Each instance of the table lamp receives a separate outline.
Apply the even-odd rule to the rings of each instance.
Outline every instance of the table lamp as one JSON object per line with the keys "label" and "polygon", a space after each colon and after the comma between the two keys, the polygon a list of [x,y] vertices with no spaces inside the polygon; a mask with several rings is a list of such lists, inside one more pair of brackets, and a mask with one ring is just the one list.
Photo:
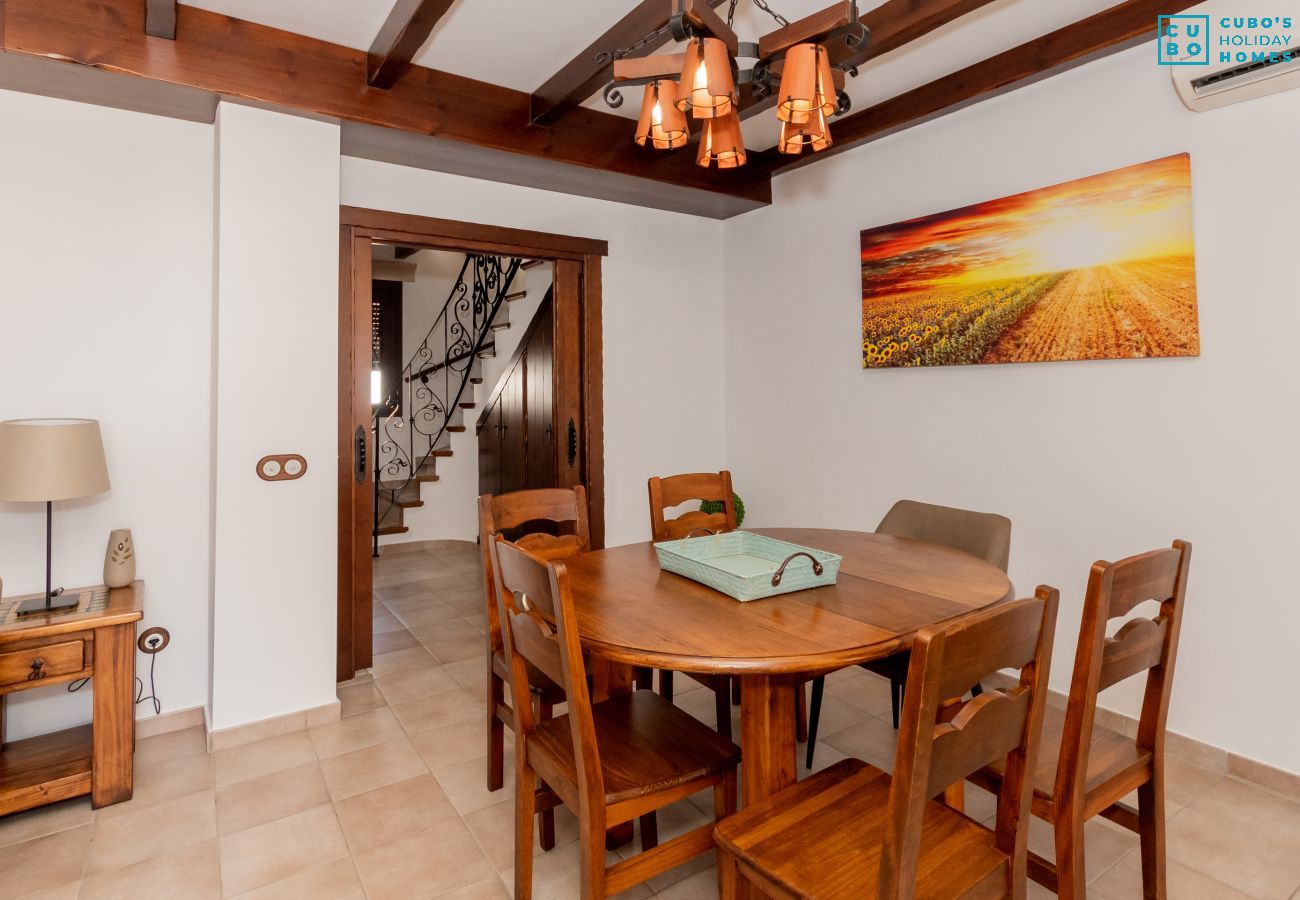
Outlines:
{"label": "table lamp", "polygon": [[46,502],[46,596],[23,601],[19,606],[18,615],[53,612],[77,607],[78,596],[55,596],[52,587],[52,506],[54,501],[82,498],[106,492],[110,489],[99,423],[95,420],[48,418],[0,421],[0,501]]}

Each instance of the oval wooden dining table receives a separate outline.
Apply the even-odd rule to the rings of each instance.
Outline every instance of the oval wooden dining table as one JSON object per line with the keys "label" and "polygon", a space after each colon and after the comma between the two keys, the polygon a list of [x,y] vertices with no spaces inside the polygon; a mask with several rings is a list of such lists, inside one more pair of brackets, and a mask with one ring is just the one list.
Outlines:
{"label": "oval wooden dining table", "polygon": [[652,543],[633,544],[584,554],[566,561],[583,644],[590,652],[612,664],[734,676],[741,680],[741,730],[743,795],[746,803],[762,799],[796,780],[795,691],[802,682],[815,675],[891,655],[908,645],[917,630],[997,603],[1011,595],[1011,584],[1000,568],[972,555],[940,545],[873,533],[809,528],[770,528],[751,531],[843,556],[837,584],[743,603],[692,580],[660,569]]}

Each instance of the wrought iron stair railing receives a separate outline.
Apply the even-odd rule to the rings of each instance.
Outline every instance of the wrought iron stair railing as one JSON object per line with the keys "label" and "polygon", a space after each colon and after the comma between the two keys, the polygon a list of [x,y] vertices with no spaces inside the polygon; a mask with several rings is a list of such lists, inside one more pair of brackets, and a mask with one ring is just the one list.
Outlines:
{"label": "wrought iron stair railing", "polygon": [[[406,365],[399,380],[375,407],[374,430],[375,439],[373,543],[376,556],[383,517],[402,505],[418,505],[420,483],[433,479],[433,464],[438,455],[447,455],[449,431],[459,420],[471,378],[481,354],[491,351],[493,326],[524,260],[482,255],[467,255],[441,311]],[[387,501],[383,512],[380,501]]]}

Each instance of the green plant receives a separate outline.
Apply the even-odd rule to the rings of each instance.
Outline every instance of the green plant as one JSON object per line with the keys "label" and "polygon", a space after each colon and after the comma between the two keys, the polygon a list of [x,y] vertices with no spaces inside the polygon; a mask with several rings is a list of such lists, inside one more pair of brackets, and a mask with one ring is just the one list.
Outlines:
{"label": "green plant", "polygon": [[[700,511],[709,514],[719,514],[725,512],[723,501],[718,501],[706,500],[701,502]],[[742,526],[745,515],[745,506],[740,496],[733,492],[733,500],[736,511],[737,527]]]}

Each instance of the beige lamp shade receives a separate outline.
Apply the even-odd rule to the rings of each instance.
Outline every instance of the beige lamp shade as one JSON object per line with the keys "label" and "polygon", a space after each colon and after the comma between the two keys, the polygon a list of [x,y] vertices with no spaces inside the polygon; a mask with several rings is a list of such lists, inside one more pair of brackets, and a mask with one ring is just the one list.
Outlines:
{"label": "beige lamp shade", "polygon": [[697,155],[697,164],[706,168],[715,163],[719,169],[735,168],[744,165],[746,161],[746,151],[744,147],[739,115],[734,112],[730,115],[706,120]]}
{"label": "beige lamp shade", "polygon": [[685,50],[684,63],[676,104],[681,111],[690,110],[693,117],[707,119],[725,116],[735,111],[737,93],[727,46],[719,38],[703,37],[689,42]]}
{"label": "beige lamp shade", "polygon": [[802,123],[782,122],[780,138],[778,145],[779,151],[784,154],[800,155],[806,147],[817,153],[830,146],[832,141],[829,127],[820,108],[814,108]]}
{"label": "beige lamp shade", "polygon": [[0,501],[41,502],[80,498],[106,492],[110,488],[99,422],[95,420],[50,418],[0,421]]}
{"label": "beige lamp shade", "polygon": [[636,143],[643,146],[649,143],[655,149],[674,149],[685,145],[690,140],[686,116],[676,105],[677,95],[677,84],[670,80],[656,80],[646,85],[641,113],[635,138]]}
{"label": "beige lamp shade", "polygon": [[790,48],[786,53],[779,91],[777,115],[781,121],[802,124],[807,122],[812,111],[820,108],[823,114],[828,116],[834,113],[838,102],[828,51],[821,44],[803,43]]}

